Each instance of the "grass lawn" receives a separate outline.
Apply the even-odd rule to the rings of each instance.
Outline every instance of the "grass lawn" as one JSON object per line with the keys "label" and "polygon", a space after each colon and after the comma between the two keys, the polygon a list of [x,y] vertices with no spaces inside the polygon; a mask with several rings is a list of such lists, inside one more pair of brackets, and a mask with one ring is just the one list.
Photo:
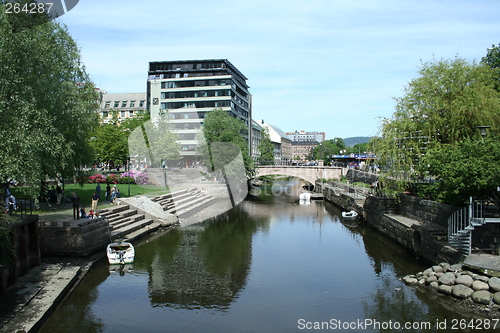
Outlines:
{"label": "grass lawn", "polygon": [[[153,185],[117,184],[117,188],[119,189],[122,198],[138,196],[139,195],[154,196],[163,194],[178,190],[179,189],[166,189],[163,187]],[[91,198],[94,192],[95,192],[96,184],[86,184],[82,187],[77,184],[64,184],[64,190],[65,196],[68,200],[71,196],[71,192],[75,192],[80,198],[80,204],[87,207],[91,207]],[[58,205],[51,202],[49,206],[45,201],[41,201],[39,205],[39,209],[35,209],[34,213],[40,215],[54,214],[59,215],[61,214],[68,215],[72,214],[71,202],[63,205]],[[29,188],[25,187],[15,187],[10,189],[15,198],[28,198]],[[105,199],[105,192],[106,184],[101,184],[101,198],[98,204],[99,209],[107,208],[112,205]],[[130,196],[129,193],[129,185],[130,187]]]}

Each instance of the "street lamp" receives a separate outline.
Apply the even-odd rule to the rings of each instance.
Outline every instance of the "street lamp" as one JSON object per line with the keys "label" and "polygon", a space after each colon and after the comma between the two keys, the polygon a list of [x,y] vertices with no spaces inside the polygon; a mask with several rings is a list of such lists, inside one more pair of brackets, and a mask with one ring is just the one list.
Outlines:
{"label": "street lamp", "polygon": [[476,126],[477,129],[478,127],[481,137],[482,135],[483,142],[484,140],[484,139],[487,133],[487,129],[491,127],[492,126],[482,125],[480,126]]}

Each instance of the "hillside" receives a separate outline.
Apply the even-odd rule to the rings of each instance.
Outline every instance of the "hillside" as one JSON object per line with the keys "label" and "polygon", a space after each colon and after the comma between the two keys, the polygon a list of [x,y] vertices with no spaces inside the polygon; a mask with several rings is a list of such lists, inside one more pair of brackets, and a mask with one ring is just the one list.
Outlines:
{"label": "hillside", "polygon": [[351,147],[359,143],[368,143],[371,139],[373,137],[348,137],[350,138],[345,138],[343,139],[347,147]]}

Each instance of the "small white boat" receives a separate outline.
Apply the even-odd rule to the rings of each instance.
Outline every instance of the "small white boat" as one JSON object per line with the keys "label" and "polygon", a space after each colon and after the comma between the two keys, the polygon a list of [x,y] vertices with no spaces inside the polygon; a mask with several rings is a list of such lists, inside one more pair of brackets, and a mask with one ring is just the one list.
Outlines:
{"label": "small white boat", "polygon": [[299,200],[302,201],[310,201],[311,197],[311,193],[307,192],[303,192],[299,194]]}
{"label": "small white boat", "polygon": [[347,220],[355,220],[357,218],[358,214],[356,211],[352,210],[348,212],[342,212],[342,217]]}
{"label": "small white boat", "polygon": [[134,248],[132,244],[128,242],[117,242],[113,243],[109,243],[107,247],[107,251],[106,249],[109,264],[121,264],[121,265],[133,263],[134,262],[135,252]]}

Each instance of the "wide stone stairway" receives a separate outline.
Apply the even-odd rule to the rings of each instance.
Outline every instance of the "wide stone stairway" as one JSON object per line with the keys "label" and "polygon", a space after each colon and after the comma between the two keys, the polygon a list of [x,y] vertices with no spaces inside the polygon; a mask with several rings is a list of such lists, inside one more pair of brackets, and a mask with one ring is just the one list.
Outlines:
{"label": "wide stone stairway", "polygon": [[[128,204],[118,204],[117,206],[105,209],[99,211],[100,215],[108,221],[110,232],[110,236],[112,240],[119,239],[133,239],[147,232],[151,232],[151,228],[159,228],[162,224],[147,216],[148,214]],[[158,196],[151,198],[151,201],[158,203],[164,211],[179,218],[184,218],[199,211],[210,204],[217,199],[207,194],[202,190],[191,188]]]}

